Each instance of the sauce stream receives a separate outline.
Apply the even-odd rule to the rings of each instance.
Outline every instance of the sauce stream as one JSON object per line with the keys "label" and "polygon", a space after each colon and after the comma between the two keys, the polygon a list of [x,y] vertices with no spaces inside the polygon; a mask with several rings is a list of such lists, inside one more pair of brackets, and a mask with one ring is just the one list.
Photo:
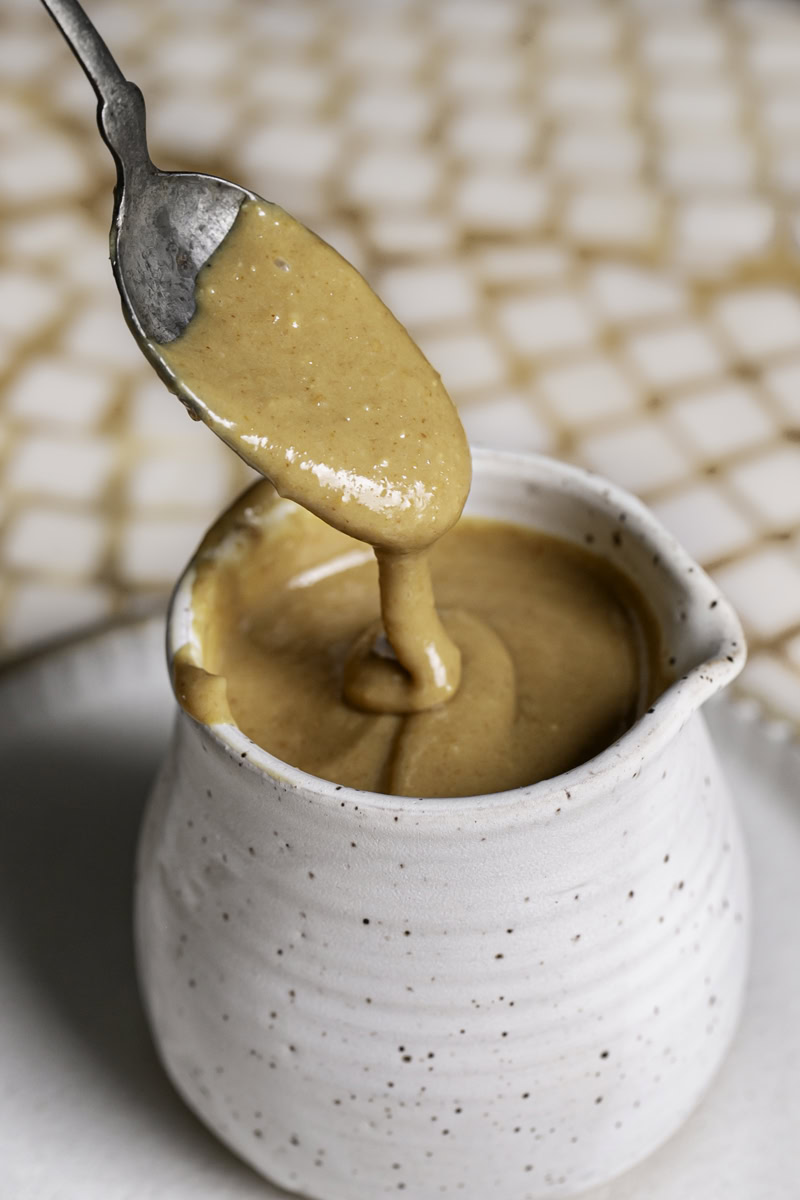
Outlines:
{"label": "sauce stream", "polygon": [[357,271],[331,247],[274,204],[245,201],[230,233],[197,277],[195,315],[177,340],[157,348],[194,411],[230,446],[286,496],[342,532],[373,545],[379,555],[383,628],[402,671],[361,643],[348,672],[347,693],[351,702],[373,711],[416,711],[451,698],[460,680],[460,653],[437,617],[425,550],[458,520],[469,489],[472,465],[462,424],[440,378],[406,332]]}

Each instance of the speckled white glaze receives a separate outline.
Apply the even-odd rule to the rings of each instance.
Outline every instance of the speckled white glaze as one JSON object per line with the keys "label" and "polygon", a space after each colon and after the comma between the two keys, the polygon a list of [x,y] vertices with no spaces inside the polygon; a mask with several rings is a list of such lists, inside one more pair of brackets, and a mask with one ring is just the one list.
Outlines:
{"label": "speckled white glaze", "polygon": [[[610,1179],[650,1153],[682,1123],[700,1098],[725,1053],[739,1014],[749,945],[747,869],[740,834],[699,707],[742,668],[744,647],[739,621],[713,584],[637,501],[603,481],[547,459],[477,452],[469,512],[519,521],[586,543],[619,563],[647,594],[680,678],[622,739],[589,763],[548,782],[506,793],[451,801],[396,798],[339,788],[279,762],[231,726],[203,727],[179,712],[170,756],[154,789],[140,845],[136,920],[141,982],[156,1041],[167,1070],[187,1102],[228,1145],[278,1185],[320,1200],[370,1200],[404,1190],[414,1200],[565,1197]],[[170,620],[170,653],[191,636],[191,567],[176,590]]]}

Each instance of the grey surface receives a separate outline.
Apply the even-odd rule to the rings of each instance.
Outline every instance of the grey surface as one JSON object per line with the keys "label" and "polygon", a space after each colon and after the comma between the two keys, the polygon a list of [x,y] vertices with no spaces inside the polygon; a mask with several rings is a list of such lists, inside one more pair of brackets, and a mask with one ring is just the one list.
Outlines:
{"label": "grey surface", "polygon": [[[213,1140],[182,1105],[158,1066],[140,1006],[135,980],[130,915],[134,848],[144,798],[169,736],[173,703],[165,678],[162,622],[155,620],[93,637],[0,677],[0,1040],[0,1197],[19,1200],[264,1200],[280,1196]],[[752,858],[756,913],[753,969],[745,1015],[732,1051],[705,1102],[678,1135],[650,1160],[613,1184],[590,1194],[595,1200],[796,1200],[800,1193],[796,1163],[800,1070],[800,775],[796,753],[768,741],[755,725],[739,722],[725,706],[712,714],[712,729],[739,803]]]}
{"label": "grey surface", "polygon": [[206,1197],[223,1200],[266,1200],[264,1183],[205,1132],[172,1090],[157,1061],[139,1000],[134,967],[131,914],[134,853],[143,803],[169,737],[174,704],[165,675],[162,621],[155,621],[84,641],[0,679],[0,1013],[0,1199],[5,1200],[175,1200]]}

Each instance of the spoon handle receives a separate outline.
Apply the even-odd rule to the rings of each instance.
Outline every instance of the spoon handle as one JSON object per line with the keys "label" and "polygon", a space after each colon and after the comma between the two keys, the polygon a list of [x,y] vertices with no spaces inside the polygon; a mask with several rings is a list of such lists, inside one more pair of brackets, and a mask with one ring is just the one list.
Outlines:
{"label": "spoon handle", "polygon": [[61,32],[91,83],[98,98],[98,127],[116,162],[120,183],[124,176],[143,171],[155,172],[147,150],[145,131],[145,109],[142,94],[137,86],[126,79],[99,33],[78,0],[42,0],[44,6]]}

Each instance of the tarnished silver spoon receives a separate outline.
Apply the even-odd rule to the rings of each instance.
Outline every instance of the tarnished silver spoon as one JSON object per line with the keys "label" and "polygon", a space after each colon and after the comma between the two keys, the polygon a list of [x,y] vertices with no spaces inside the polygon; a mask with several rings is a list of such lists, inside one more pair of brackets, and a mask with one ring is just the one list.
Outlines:
{"label": "tarnished silver spoon", "polygon": [[139,88],[124,77],[107,46],[77,0],[42,0],[88,77],[98,97],[98,126],[116,162],[117,174],[110,242],[110,258],[126,319],[139,345],[160,374],[174,387],[154,343],[169,343],[185,329],[195,311],[194,291],[197,273],[229,232],[244,199],[259,199],[253,193],[226,180],[200,173],[162,171],[151,162],[146,143],[144,98]]}

